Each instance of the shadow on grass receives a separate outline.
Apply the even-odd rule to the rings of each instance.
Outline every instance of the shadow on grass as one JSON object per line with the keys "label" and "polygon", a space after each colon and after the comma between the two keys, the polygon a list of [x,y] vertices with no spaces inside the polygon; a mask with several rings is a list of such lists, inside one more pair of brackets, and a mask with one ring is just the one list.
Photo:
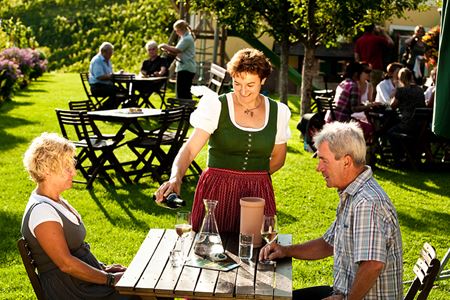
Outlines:
{"label": "shadow on grass", "polygon": [[415,232],[425,232],[429,235],[431,235],[435,232],[437,233],[448,232],[448,223],[450,219],[450,213],[438,212],[425,209],[421,209],[419,210],[414,210],[414,213],[418,216],[412,216],[408,214],[403,211],[398,212],[399,219],[402,227],[406,226]]}
{"label": "shadow on grass", "polygon": [[407,191],[413,191],[417,194],[421,194],[425,195],[425,192],[429,192],[435,194],[447,197],[450,195],[450,172],[446,170],[439,172],[435,170],[433,171],[416,171],[408,170],[400,172],[388,169],[379,169],[375,171],[375,176],[384,180],[394,182],[398,186]]}
{"label": "shadow on grass", "polygon": [[20,230],[22,216],[17,214],[12,214],[5,211],[0,211],[0,234],[1,238],[0,245],[0,264],[4,266],[12,262],[11,256],[14,255],[15,257],[17,251],[16,244],[21,235]]}

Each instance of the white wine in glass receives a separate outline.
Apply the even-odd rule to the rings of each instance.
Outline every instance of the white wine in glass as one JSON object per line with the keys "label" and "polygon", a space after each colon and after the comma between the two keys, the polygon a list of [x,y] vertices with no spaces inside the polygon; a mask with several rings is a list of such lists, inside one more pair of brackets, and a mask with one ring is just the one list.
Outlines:
{"label": "white wine in glass", "polygon": [[[261,234],[262,238],[266,241],[267,244],[270,244],[276,240],[278,235],[277,220],[277,219],[276,215],[270,216],[266,216],[266,214],[263,218],[263,222],[261,228]],[[259,263],[266,264],[275,264],[275,261],[266,259],[267,260],[263,260]]]}
{"label": "white wine in glass", "polygon": [[182,258],[184,261],[185,255],[185,248],[184,250],[185,238],[188,236],[192,229],[191,220],[191,212],[179,211],[181,212],[177,212],[175,229],[177,234],[181,239],[181,252]]}

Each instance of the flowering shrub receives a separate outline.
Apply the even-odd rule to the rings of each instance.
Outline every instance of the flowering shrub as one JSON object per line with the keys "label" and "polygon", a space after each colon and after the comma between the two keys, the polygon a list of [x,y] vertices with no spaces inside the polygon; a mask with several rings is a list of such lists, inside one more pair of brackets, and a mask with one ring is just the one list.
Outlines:
{"label": "flowering shrub", "polygon": [[427,45],[427,49],[425,53],[425,57],[427,64],[431,66],[432,67],[436,66],[437,63],[439,44],[440,26],[436,26],[432,28],[423,36],[422,41]]}
{"label": "flowering shrub", "polygon": [[0,56],[0,103],[10,99],[14,90],[17,85],[17,80],[23,76],[20,70],[19,65],[15,62],[4,58]]}

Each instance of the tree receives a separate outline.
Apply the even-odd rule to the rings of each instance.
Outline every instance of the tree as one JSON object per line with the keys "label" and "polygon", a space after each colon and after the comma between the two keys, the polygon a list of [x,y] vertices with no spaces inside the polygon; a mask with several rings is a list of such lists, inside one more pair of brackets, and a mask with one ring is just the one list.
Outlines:
{"label": "tree", "polygon": [[379,1],[367,0],[330,0],[324,1],[308,0],[192,0],[193,8],[207,10],[213,12],[221,23],[244,36],[259,34],[266,31],[281,45],[280,92],[281,100],[285,101],[287,93],[287,66],[289,46],[296,42],[301,42],[305,49],[302,72],[301,97],[301,114],[309,112],[312,90],[313,71],[316,48],[320,45],[336,45],[339,38],[356,35],[357,30],[370,23],[381,23],[393,16],[401,16],[406,9],[416,9],[424,0],[383,0]]}

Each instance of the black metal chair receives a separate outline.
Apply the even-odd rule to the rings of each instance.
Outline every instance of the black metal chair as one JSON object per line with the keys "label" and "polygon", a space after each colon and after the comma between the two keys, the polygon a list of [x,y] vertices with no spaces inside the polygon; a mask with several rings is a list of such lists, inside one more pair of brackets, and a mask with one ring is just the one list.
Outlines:
{"label": "black metal chair", "polygon": [[[175,158],[183,144],[189,127],[189,114],[184,106],[171,109],[166,109],[159,119],[159,123],[160,127],[156,130],[149,133],[145,136],[135,138],[127,143],[132,152],[136,154],[137,159],[134,165],[136,169],[141,162],[144,166],[135,172],[137,174],[133,181],[138,182],[145,174],[149,173],[159,183],[163,182],[162,178],[164,174],[170,175],[171,166]],[[155,158],[160,164],[154,164]],[[169,148],[165,152],[165,148]]]}
{"label": "black metal chair", "polygon": [[31,252],[28,247],[26,240],[22,236],[17,242],[17,244],[21,258],[30,281],[36,296],[38,300],[44,300],[44,293],[37,273],[37,269]]}
{"label": "black metal chair", "polygon": [[89,73],[85,72],[81,72],[80,75],[81,81],[85,92],[87,97],[94,105],[95,109],[99,109],[102,105],[108,98],[107,96],[101,96],[103,97],[95,96],[93,95],[90,89],[89,80]]}
{"label": "black metal chair", "polygon": [[[118,74],[113,74],[112,79],[112,81],[117,88],[115,96],[117,103],[121,103],[124,106],[134,106],[132,94],[132,83],[135,77],[135,74],[121,73],[116,73]],[[128,102],[132,103],[133,104],[128,104]]]}
{"label": "black metal chair", "polygon": [[422,300],[427,299],[440,268],[440,262],[437,258],[435,250],[429,243],[425,243],[421,251],[421,254],[414,267],[413,270],[416,276],[411,285],[405,297],[404,296],[404,300],[414,300],[417,294],[417,300]]}
{"label": "black metal chair", "polygon": [[315,110],[324,116],[328,112],[326,111],[330,111],[331,116],[332,120],[336,120],[335,112],[334,97],[332,96],[323,96],[317,95],[313,97],[314,102],[311,110]]}
{"label": "black metal chair", "polygon": [[[106,138],[89,118],[86,111],[80,111],[56,109],[57,116],[62,135],[66,138],[73,141],[76,147],[81,149],[77,156],[77,162],[76,166],[86,180],[87,188],[90,189],[96,177],[100,174],[112,185],[115,184],[105,170],[112,168],[122,175],[126,182],[131,184],[131,181],[113,152],[117,147],[123,137]],[[88,160],[91,164],[85,164]],[[105,164],[109,161],[109,165]]]}
{"label": "black metal chair", "polygon": [[160,107],[158,107],[162,109],[164,108],[168,108],[168,105],[165,99],[168,78],[164,78],[161,82],[157,81],[151,82],[147,84],[154,84],[154,88],[147,91],[141,87],[144,82],[136,81],[137,86],[138,85],[137,89],[134,85],[132,92],[133,96],[136,100],[137,106],[141,107],[150,108],[156,108],[154,104],[150,101],[150,97],[154,94],[158,95],[160,99]]}
{"label": "black metal chair", "polygon": [[73,101],[69,101],[68,103],[70,110],[78,110],[91,111],[95,110],[95,106],[92,100],[88,99],[87,100]]}

